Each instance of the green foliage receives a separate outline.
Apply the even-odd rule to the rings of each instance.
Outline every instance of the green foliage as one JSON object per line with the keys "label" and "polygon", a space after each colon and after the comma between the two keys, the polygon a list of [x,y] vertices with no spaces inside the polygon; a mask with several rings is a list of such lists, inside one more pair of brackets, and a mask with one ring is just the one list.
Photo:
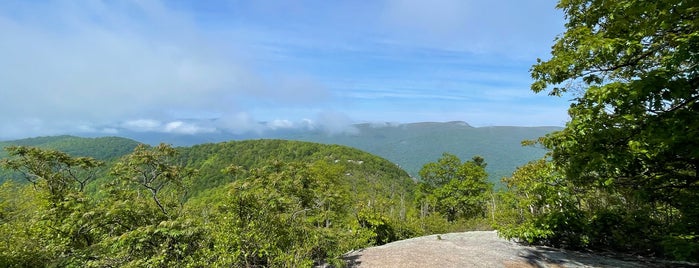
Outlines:
{"label": "green foliage", "polygon": [[[142,144],[134,149],[133,153],[126,156],[112,167],[111,174],[117,177],[121,182],[124,187],[134,186],[146,190],[162,213],[167,215],[171,209],[175,209],[184,202],[184,196],[188,187],[189,181],[195,174],[196,170],[190,168],[186,168],[173,163],[174,157],[178,154],[175,149],[166,144],[161,144],[152,148]],[[161,192],[168,189],[177,192],[175,195],[181,195],[180,200],[180,204],[173,202],[169,205],[161,201]]]}
{"label": "green foliage", "polygon": [[507,185],[508,191],[499,195],[502,202],[496,218],[495,224],[501,235],[507,238],[518,238],[529,243],[547,243],[544,241],[551,241],[556,229],[566,229],[560,223],[565,223],[569,214],[560,214],[565,211],[576,211],[577,197],[563,178],[556,171],[553,165],[542,158],[541,160],[531,162],[517,169],[510,178],[504,178],[503,183]]}
{"label": "green foliage", "polygon": [[161,144],[153,148],[143,145],[137,146],[131,154],[125,156],[111,167],[111,173],[114,177],[112,181],[104,186],[105,194],[93,208],[93,213],[99,215],[94,221],[98,223],[101,239],[92,249],[91,253],[98,253],[100,257],[87,258],[86,266],[153,267],[172,267],[195,262],[194,256],[204,245],[204,233],[202,228],[196,225],[194,220],[188,218],[181,213],[188,182],[197,171],[183,167],[172,162],[178,151],[166,144]]}
{"label": "green foliage", "polygon": [[[8,141],[4,141],[0,142],[0,148],[15,146],[35,147],[60,151],[72,156],[81,157],[89,157],[104,161],[112,160],[118,158],[131,152],[139,143],[133,140],[119,137],[109,137],[87,138],[63,135],[63,136],[39,137]],[[8,155],[4,152],[0,152],[0,158],[4,158]]]}
{"label": "green foliage", "polygon": [[220,171],[232,164],[246,170],[250,170],[264,166],[272,159],[282,162],[304,162],[308,163],[322,160],[336,163],[345,168],[346,179],[355,192],[363,192],[384,187],[393,189],[376,189],[385,194],[391,194],[387,191],[402,192],[411,192],[414,184],[407,173],[394,164],[384,159],[353,148],[337,145],[326,145],[307,142],[276,140],[250,140],[246,141],[233,141],[215,144],[205,144],[197,145],[187,148],[179,148],[180,152],[178,162],[197,169],[199,173],[195,182],[192,186],[192,195],[196,195],[200,191],[227,184],[237,177],[233,176],[226,176]]}
{"label": "green foliage", "polygon": [[[80,257],[84,250],[95,243],[95,233],[94,214],[90,209],[91,201],[83,191],[85,184],[95,176],[94,169],[103,163],[88,157],[73,157],[58,151],[41,149],[33,147],[14,146],[6,148],[11,158],[3,159],[0,164],[4,168],[22,172],[31,185],[15,186],[9,181],[3,185],[3,192],[13,188],[24,195],[14,196],[4,193],[2,199],[3,215],[7,215],[7,221],[2,221],[3,232],[8,231],[17,233],[7,237],[17,238],[16,245],[9,246],[7,250],[11,255],[2,257],[9,266],[19,266],[32,265],[38,262],[53,263],[57,265],[65,265]],[[33,204],[33,208],[27,208],[23,204]],[[18,255],[25,255],[31,258],[18,258]],[[31,244],[21,239],[34,240]]]}
{"label": "green foliage", "polygon": [[[158,210],[144,200],[134,187],[119,187],[118,183],[106,185],[107,195],[99,200],[82,191],[86,182],[94,177],[95,172],[80,172],[86,169],[91,169],[102,163],[90,158],[69,156],[61,152],[30,147],[9,147],[8,152],[13,158],[3,160],[3,166],[23,172],[32,184],[16,185],[7,181],[0,190],[2,217],[0,228],[3,239],[12,239],[11,243],[2,243],[8,248],[3,248],[4,255],[0,255],[0,262],[5,266],[69,266],[73,267],[96,266],[124,266],[139,267],[146,266],[169,267],[182,262],[198,249],[199,232],[185,221],[171,215],[168,222],[164,216],[158,216]],[[140,148],[124,160],[128,165],[136,161],[140,165],[152,167],[156,163],[161,164],[158,152],[167,151],[167,147],[158,147],[154,152]],[[153,174],[161,169],[140,169],[141,174]],[[171,167],[166,172],[180,169]],[[144,160],[143,155],[154,156]],[[124,172],[114,172],[120,175],[128,174]],[[178,176],[169,175],[170,179]]]}
{"label": "green foliage", "polygon": [[[52,137],[42,137],[0,142],[0,148],[22,147],[29,148],[38,148],[50,151],[58,151],[72,157],[77,157],[92,158],[101,161],[111,161],[127,154],[137,146],[138,142],[128,139],[116,137],[86,138],[82,138],[71,136],[56,136]],[[0,182],[10,179],[14,179],[20,181],[25,181],[23,174],[19,172],[15,172],[9,169],[0,170]],[[10,157],[9,151],[0,150],[0,159],[6,158]],[[96,169],[97,177],[101,176],[104,171],[103,169]],[[86,190],[90,189],[89,184],[86,184]]]}
{"label": "green foliage", "polygon": [[203,230],[190,220],[165,220],[158,223],[139,226],[133,226],[131,230],[118,234],[113,234],[104,238],[92,253],[100,254],[87,259],[84,265],[93,267],[181,267],[195,263],[198,251],[204,247]]}
{"label": "green foliage", "polygon": [[[699,134],[699,25],[696,19],[699,14],[699,5],[694,1],[665,0],[655,1],[619,1],[563,0],[557,6],[567,14],[566,32],[556,40],[550,60],[539,60],[532,68],[532,91],[548,91],[549,95],[578,94],[569,110],[571,120],[564,129],[540,139],[540,143],[550,150],[551,162],[534,169],[534,165],[525,166],[510,179],[510,196],[501,198],[512,210],[520,212],[516,221],[526,224],[524,229],[515,226],[502,226],[505,236],[526,237],[531,234],[541,241],[557,245],[568,244],[646,254],[652,254],[686,260],[697,260],[695,234],[699,233],[699,204],[693,201],[699,198],[699,145],[696,138]],[[573,203],[560,203],[556,195],[566,196]],[[542,209],[541,204],[557,206],[557,210]]]}
{"label": "green foliage", "polygon": [[428,213],[431,206],[433,212],[438,212],[446,217],[448,221],[452,222],[460,218],[466,219],[484,217],[487,210],[488,193],[492,191],[492,185],[487,182],[487,174],[484,169],[486,165],[482,157],[476,156],[470,161],[463,162],[454,155],[444,153],[442,157],[436,162],[426,164],[420,171],[422,178],[419,188],[421,192],[420,201],[423,217]]}
{"label": "green foliage", "polygon": [[[277,266],[302,267],[325,264],[344,266],[341,255],[351,250],[435,232],[453,231],[457,228],[436,210],[421,218],[413,200],[415,186],[406,173],[384,159],[348,147],[273,140],[261,140],[198,146],[194,148],[174,148],[164,144],[154,147],[139,145],[129,154],[106,164],[109,173],[95,171],[103,162],[85,157],[75,157],[58,151],[28,147],[8,147],[11,157],[3,160],[3,167],[22,172],[31,183],[7,182],[0,187],[0,266],[7,267],[188,267],[217,266],[230,267]],[[482,159],[475,158],[457,169],[458,173],[485,181]],[[451,180],[437,197],[449,200]],[[462,182],[453,186],[460,195],[470,194],[461,189],[470,185]],[[458,220],[476,227],[479,221]],[[468,203],[469,198],[461,197],[455,202]]]}
{"label": "green foliage", "polygon": [[59,151],[42,149],[34,147],[14,146],[5,148],[11,158],[0,159],[0,167],[18,172],[20,172],[27,181],[32,183],[35,187],[39,187],[49,192],[54,202],[60,201],[65,194],[73,190],[83,191],[86,184],[96,176],[96,168],[104,163],[88,157],[72,157],[65,153]]}
{"label": "green foliage", "polygon": [[41,193],[36,191],[27,185],[21,185],[11,181],[7,181],[0,186],[0,266],[5,267],[38,267],[50,262],[57,253],[56,246],[49,246],[42,223],[37,222],[41,219],[40,213],[45,212],[49,204],[41,197]]}
{"label": "green foliage", "polygon": [[454,179],[457,179],[461,175],[459,170],[462,165],[461,160],[457,156],[447,153],[443,153],[442,157],[435,162],[425,164],[419,173],[421,179],[428,187],[435,188],[443,186],[447,184]]}
{"label": "green foliage", "polygon": [[664,252],[669,256],[675,259],[682,260],[687,260],[696,259],[699,254],[699,235],[667,235],[661,242],[662,247]]}
{"label": "green foliage", "polygon": [[222,266],[307,266],[327,260],[338,259],[342,253],[359,246],[367,245],[369,233],[358,228],[348,212],[350,208],[349,189],[341,179],[345,175],[341,165],[320,160],[309,164],[295,162],[285,163],[274,161],[265,166],[247,171],[233,165],[226,169],[231,175],[241,178],[229,184],[215,189],[200,197],[192,200],[190,209],[196,211],[204,211],[205,215],[202,219],[202,224],[209,234],[212,244],[207,253],[207,262]]}

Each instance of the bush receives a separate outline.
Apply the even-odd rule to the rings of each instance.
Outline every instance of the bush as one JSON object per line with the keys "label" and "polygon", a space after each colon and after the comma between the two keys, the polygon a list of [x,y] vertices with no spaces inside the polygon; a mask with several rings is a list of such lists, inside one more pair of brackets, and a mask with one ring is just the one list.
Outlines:
{"label": "bush", "polygon": [[699,261],[699,235],[671,235],[664,237],[661,243],[663,250],[663,254],[676,260],[696,262]]}

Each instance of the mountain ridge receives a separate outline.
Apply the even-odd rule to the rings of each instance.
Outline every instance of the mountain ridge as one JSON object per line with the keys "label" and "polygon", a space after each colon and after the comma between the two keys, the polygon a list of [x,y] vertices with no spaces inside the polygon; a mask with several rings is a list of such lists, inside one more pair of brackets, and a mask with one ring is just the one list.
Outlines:
{"label": "mountain ridge", "polygon": [[498,185],[501,178],[510,175],[517,167],[544,156],[546,151],[540,148],[520,146],[522,141],[534,139],[563,128],[552,126],[523,127],[519,126],[489,126],[475,127],[463,121],[450,121],[448,122],[426,122],[398,123],[388,122],[352,124],[353,131],[331,133],[320,128],[310,129],[284,129],[255,133],[236,134],[230,133],[209,133],[193,135],[151,132],[129,132],[121,133],[124,138],[153,145],[163,142],[179,146],[191,146],[199,144],[258,139],[279,139],[303,141],[350,146],[385,158],[403,168],[414,178],[419,177],[418,172],[423,165],[436,160],[444,153],[451,153],[466,161],[476,155],[482,156],[488,164],[486,168],[490,176],[490,181]]}

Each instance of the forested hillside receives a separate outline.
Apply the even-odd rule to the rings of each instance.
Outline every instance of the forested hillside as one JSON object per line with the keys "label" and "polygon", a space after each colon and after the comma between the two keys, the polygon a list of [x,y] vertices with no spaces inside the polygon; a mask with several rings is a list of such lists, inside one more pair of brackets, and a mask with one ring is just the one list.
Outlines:
{"label": "forested hillside", "polygon": [[195,191],[215,187],[230,181],[230,177],[222,175],[221,170],[232,164],[248,170],[253,168],[257,168],[275,161],[286,163],[291,162],[312,163],[318,161],[326,161],[340,166],[345,172],[345,177],[354,189],[361,188],[356,192],[377,191],[386,195],[411,193],[415,183],[409,177],[407,173],[394,164],[380,157],[349,147],[337,145],[328,145],[306,142],[278,140],[247,140],[195,145],[191,147],[180,147],[179,161],[189,167],[199,169],[199,175],[193,187]]}
{"label": "forested hillside", "polygon": [[382,157],[397,164],[415,178],[419,177],[418,172],[424,164],[437,160],[445,152],[455,155],[463,159],[468,159],[475,155],[480,155],[489,161],[488,170],[490,181],[499,186],[501,177],[510,176],[516,168],[543,156],[546,152],[543,148],[521,146],[523,140],[533,140],[562,128],[558,127],[523,127],[507,126],[473,127],[464,122],[422,122],[408,124],[374,123],[356,124],[349,127],[350,131],[330,134],[322,129],[298,129],[270,131],[235,135],[223,133],[190,135],[182,135],[140,132],[125,134],[129,137],[154,145],[162,141],[178,145],[187,146],[210,142],[267,138],[315,142],[327,144],[338,144],[353,147]]}
{"label": "forested hillside", "polygon": [[[56,136],[38,137],[8,141],[0,141],[0,149],[10,146],[26,146],[57,150],[74,157],[89,157],[104,161],[112,161],[131,152],[139,143],[133,140],[119,137],[108,137],[88,138],[64,135],[62,136]],[[8,178],[14,178],[21,181],[21,174],[7,170],[0,169],[0,184]],[[0,159],[9,156],[5,150],[0,150]]]}
{"label": "forested hillside", "polygon": [[8,156],[0,161],[0,167],[19,175],[15,180],[8,180],[0,186],[0,266],[19,267],[68,266],[91,267],[120,266],[136,267],[209,266],[307,266],[328,262],[342,266],[341,254],[351,250],[431,233],[487,227],[486,216],[492,214],[488,201],[494,196],[485,171],[486,162],[480,156],[463,162],[456,156],[445,154],[440,161],[424,166],[425,182],[416,183],[400,168],[387,160],[350,147],[295,141],[273,140],[248,140],[174,148],[163,143],[157,146],[138,145],[129,153],[117,159],[102,161],[89,157],[75,156],[53,149],[17,145],[5,147]]}
{"label": "forested hillside", "polygon": [[[16,140],[8,141],[0,141],[0,148],[4,148],[13,145],[28,146],[59,150],[73,156],[83,156],[92,157],[99,160],[108,160],[118,158],[131,152],[139,143],[139,142],[130,139],[118,137],[108,137],[88,138],[64,135],[62,136],[55,136],[39,137]],[[7,157],[7,152],[3,150],[0,153],[0,158]]]}

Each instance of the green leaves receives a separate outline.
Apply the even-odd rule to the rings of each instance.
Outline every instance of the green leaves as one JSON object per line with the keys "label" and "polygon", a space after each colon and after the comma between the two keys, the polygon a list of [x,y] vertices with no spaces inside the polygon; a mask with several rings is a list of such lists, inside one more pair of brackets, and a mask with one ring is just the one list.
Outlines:
{"label": "green leaves", "polygon": [[[111,174],[119,178],[128,188],[130,186],[142,188],[138,190],[146,190],[151,196],[155,204],[163,214],[167,215],[169,211],[175,209],[182,204],[189,183],[189,179],[196,174],[196,170],[183,167],[172,162],[178,152],[168,144],[161,144],[152,148],[142,144],[136,147],[133,153],[128,155],[123,158],[112,167]],[[180,195],[179,200],[169,200],[169,203],[164,202],[161,197],[163,191],[176,195]]]}
{"label": "green leaves", "polygon": [[[699,10],[697,1],[662,0],[656,1],[634,1],[562,0],[557,6],[567,14],[566,32],[555,41],[549,61],[538,60],[531,70],[533,80],[531,89],[536,92],[547,91],[552,95],[560,95],[575,89],[580,89],[569,110],[571,118],[564,130],[551,134],[539,141],[551,151],[552,162],[563,178],[551,187],[538,187],[539,182],[520,178],[537,178],[533,174],[521,177],[530,167],[519,169],[510,181],[518,199],[532,205],[532,195],[541,196],[543,200],[556,200],[551,195],[536,195],[538,191],[548,189],[565,193],[572,189],[590,196],[576,194],[580,201],[575,210],[563,207],[563,213],[578,210],[591,214],[591,219],[605,219],[609,207],[615,207],[614,213],[626,215],[615,228],[654,237],[639,239],[647,242],[633,244],[634,250],[659,252],[659,237],[677,233],[686,234],[699,233],[699,226],[689,223],[689,217],[699,216],[699,205],[686,203],[688,197],[699,198],[699,144],[695,141],[699,134],[699,40]],[[548,224],[543,226],[565,226],[569,229],[552,229],[554,237],[570,232],[582,232],[590,243],[611,247],[627,244],[631,241],[620,236],[603,237],[600,226],[584,220],[568,222],[531,212],[533,218],[545,223],[559,222],[563,225]],[[647,218],[649,222],[645,227],[637,228],[631,216]],[[658,221],[671,228],[657,228]],[[530,207],[530,211],[536,211],[537,207]],[[579,223],[589,229],[579,228]]]}
{"label": "green leaves", "polygon": [[446,216],[448,221],[454,221],[459,218],[468,219],[472,218],[483,217],[486,210],[486,194],[492,190],[492,186],[487,181],[487,174],[484,169],[486,165],[482,157],[476,156],[470,161],[463,162],[457,157],[448,153],[444,153],[442,157],[436,162],[425,164],[420,173],[422,180],[419,187],[422,196],[417,200],[424,204],[428,204],[436,211]]}
{"label": "green leaves", "polygon": [[191,210],[204,210],[209,217],[203,218],[203,225],[209,234],[213,248],[208,254],[220,266],[309,266],[327,259],[339,258],[341,254],[351,249],[349,246],[366,245],[369,237],[359,229],[349,211],[350,200],[348,187],[342,179],[345,174],[343,165],[321,160],[310,163],[271,161],[267,165],[247,171],[234,164],[224,169],[237,179],[231,183],[211,191],[192,201]]}
{"label": "green leaves", "polygon": [[[536,92],[543,91],[550,85],[554,86],[582,78],[588,85],[597,84],[612,80],[627,80],[639,77],[658,66],[677,68],[687,63],[691,56],[679,52],[690,46],[687,35],[695,34],[698,26],[693,18],[698,11],[691,2],[669,0],[659,1],[618,1],[612,2],[575,0],[577,1],[561,1],[557,6],[565,12],[568,19],[567,30],[562,37],[557,39],[552,51],[553,57],[547,61],[539,61],[532,69],[532,76],[535,80],[531,88]],[[559,94],[569,89],[564,87],[551,89],[550,94]]]}
{"label": "green leaves", "polygon": [[[256,148],[296,155],[314,156],[300,161],[268,160],[269,156],[257,158],[262,153],[248,154],[249,159],[232,157],[231,152],[212,149],[201,156],[202,167],[227,173],[228,182],[218,187],[198,185],[207,189],[191,196],[190,185],[207,180],[181,163],[199,163],[200,159],[177,156],[182,151],[163,144],[154,147],[140,145],[133,152],[110,164],[110,174],[94,172],[98,162],[88,158],[72,157],[62,152],[28,148],[17,148],[11,158],[3,160],[4,166],[25,172],[32,184],[15,184],[8,182],[0,187],[0,266],[136,267],[269,266],[305,267],[327,263],[337,266],[344,264],[341,257],[345,252],[377,243],[384,243],[421,234],[413,204],[412,183],[405,173],[385,160],[345,147],[275,141],[244,142],[242,148]],[[49,191],[48,185],[60,186],[61,191]],[[474,165],[486,166],[481,159],[474,159]],[[90,191],[81,191],[83,184],[89,184]],[[245,166],[247,160],[260,162]]]}
{"label": "green leaves", "polygon": [[96,168],[102,166],[103,162],[87,157],[72,157],[65,153],[58,151],[33,147],[15,146],[10,146],[5,149],[8,153],[10,158],[0,160],[0,167],[20,172],[23,174],[25,179],[38,187],[48,191],[51,195],[54,202],[59,202],[64,195],[72,191],[82,191],[87,183],[95,178],[96,174]]}

